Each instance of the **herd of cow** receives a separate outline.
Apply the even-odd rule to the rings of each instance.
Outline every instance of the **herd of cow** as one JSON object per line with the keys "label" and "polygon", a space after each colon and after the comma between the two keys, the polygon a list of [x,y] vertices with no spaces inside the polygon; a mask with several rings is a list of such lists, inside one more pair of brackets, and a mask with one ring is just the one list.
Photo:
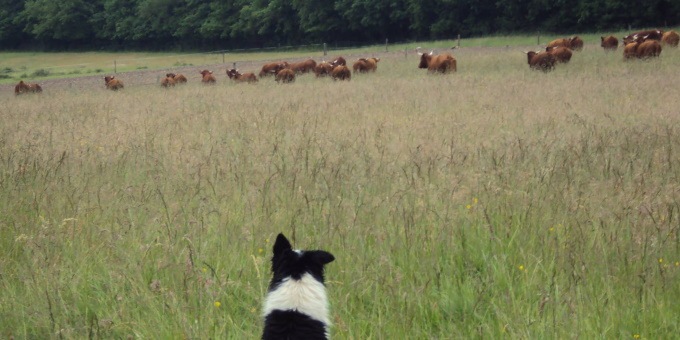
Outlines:
{"label": "herd of cow", "polygon": [[[330,77],[334,80],[350,80],[352,75],[346,61],[343,57],[338,57],[329,62],[325,61],[318,63],[311,59],[296,63],[280,62],[268,63],[263,65],[257,77],[254,73],[242,73],[235,69],[229,69],[225,72],[229,78],[236,82],[254,83],[263,78],[272,76],[276,82],[285,83],[290,83],[295,81],[296,76],[307,73],[313,73],[318,77]],[[644,59],[658,57],[662,50],[662,45],[677,47],[680,40],[680,35],[674,31],[665,32],[657,29],[636,32],[623,37],[624,51],[624,61],[633,58]],[[530,68],[547,72],[555,68],[556,64],[569,62],[572,56],[572,51],[579,51],[583,49],[584,42],[579,36],[568,38],[562,38],[551,41],[544,51],[532,51],[526,52]],[[457,62],[451,53],[434,54],[433,52],[427,53],[421,53],[418,47],[417,51],[420,56],[419,68],[426,69],[431,73],[448,73],[457,71]],[[376,72],[379,58],[358,58],[352,68],[354,74]],[[183,74],[168,73],[161,81],[160,85],[166,88],[187,82],[187,78]],[[27,84],[22,80],[15,87],[15,94],[36,93],[42,92],[42,87],[38,84]],[[601,46],[607,52],[616,50],[620,44],[615,36],[601,37]],[[104,77],[106,88],[115,91],[124,88],[123,82],[112,75]],[[216,84],[216,79],[211,70],[202,70],[201,75],[201,82],[205,84]]]}
{"label": "herd of cow", "polygon": [[[645,59],[657,57],[661,54],[663,44],[672,47],[677,47],[680,40],[680,35],[676,32],[671,30],[666,32],[656,29],[636,32],[623,37],[624,50],[623,52],[624,60],[628,60],[634,58],[641,59]],[[545,51],[532,51],[526,52],[530,68],[547,72],[553,69],[556,64],[569,62],[572,56],[572,51],[580,51],[583,47],[583,40],[577,36],[569,38],[562,38],[551,41],[547,46]],[[606,37],[601,36],[601,46],[606,52],[615,51],[619,45],[619,40],[615,37],[610,35]]]}

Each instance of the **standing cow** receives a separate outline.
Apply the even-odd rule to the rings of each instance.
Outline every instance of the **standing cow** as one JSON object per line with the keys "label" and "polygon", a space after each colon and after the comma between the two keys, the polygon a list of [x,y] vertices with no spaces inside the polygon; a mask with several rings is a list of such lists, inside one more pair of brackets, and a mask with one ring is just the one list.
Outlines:
{"label": "standing cow", "polygon": [[347,66],[341,65],[334,67],[331,73],[331,77],[335,80],[345,80],[350,81],[351,79],[351,74],[350,70]]}
{"label": "standing cow", "polygon": [[622,39],[624,45],[635,41],[641,38],[654,40],[661,41],[664,32],[657,29],[651,30],[645,30],[637,32],[632,33],[626,36]]}
{"label": "standing cow", "polygon": [[295,71],[289,68],[285,68],[281,70],[275,75],[275,78],[276,82],[280,82],[285,84],[287,83],[291,83],[295,81]]}
{"label": "standing cow", "polygon": [[664,33],[663,32],[662,38],[661,40],[662,44],[667,45],[671,47],[678,47],[678,45],[680,41],[680,36],[677,32],[673,31],[669,31]]}
{"label": "standing cow", "polygon": [[323,77],[328,76],[332,73],[333,67],[330,63],[326,62],[322,62],[317,64],[314,70],[316,77]]}
{"label": "standing cow", "polygon": [[556,58],[551,53],[545,52],[538,52],[530,51],[525,53],[527,54],[528,62],[530,68],[536,70],[540,70],[544,72],[548,72],[554,69],[556,61]]}
{"label": "standing cow", "polygon": [[618,47],[619,42],[617,38],[611,35],[606,37],[602,36],[601,37],[601,46],[605,51],[606,52],[615,51]]}
{"label": "standing cow", "polygon": [[556,64],[557,63],[568,63],[570,60],[572,56],[572,52],[570,48],[560,46],[558,47],[551,47],[553,48],[547,47],[545,51],[551,54],[555,57]]}
{"label": "standing cow", "polygon": [[284,69],[289,67],[289,64],[286,62],[275,62],[271,63],[268,63],[262,66],[262,68],[260,72],[259,73],[259,77],[261,78],[278,74],[278,72]]}
{"label": "standing cow", "polygon": [[314,67],[315,68],[317,64],[313,59],[309,59],[304,61],[290,64],[289,68],[293,70],[296,74],[302,74],[314,71]]}
{"label": "standing cow", "polygon": [[582,39],[578,36],[574,36],[569,38],[562,38],[556,39],[548,43],[547,47],[551,48],[556,47],[565,47],[569,48],[574,51],[582,51],[584,43]]}
{"label": "standing cow", "polygon": [[216,79],[213,75],[213,72],[206,69],[206,70],[201,71],[200,73],[202,77],[202,83],[208,85],[212,85],[216,84]]}
{"label": "standing cow", "polygon": [[374,72],[377,70],[377,63],[381,60],[378,58],[373,57],[371,58],[361,58],[356,61],[353,65],[353,70],[356,75],[357,72],[361,73]]}

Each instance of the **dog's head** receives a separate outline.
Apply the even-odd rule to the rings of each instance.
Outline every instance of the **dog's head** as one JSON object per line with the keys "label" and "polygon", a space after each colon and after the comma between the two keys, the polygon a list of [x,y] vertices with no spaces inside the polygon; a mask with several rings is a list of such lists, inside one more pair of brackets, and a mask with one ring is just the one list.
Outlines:
{"label": "dog's head", "polygon": [[324,282],[324,266],[335,259],[331,253],[321,250],[294,250],[288,240],[283,234],[279,234],[273,247],[272,270],[273,276],[270,289],[276,287],[280,282],[289,277],[294,280],[300,280],[304,274],[308,273],[313,276],[316,280],[322,283]]}

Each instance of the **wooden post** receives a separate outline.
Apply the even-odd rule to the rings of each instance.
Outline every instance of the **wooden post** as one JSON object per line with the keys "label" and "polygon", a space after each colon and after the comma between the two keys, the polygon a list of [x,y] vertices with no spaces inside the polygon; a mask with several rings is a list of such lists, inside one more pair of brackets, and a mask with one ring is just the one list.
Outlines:
{"label": "wooden post", "polygon": [[114,62],[114,74],[117,73],[117,64],[115,59]]}
{"label": "wooden post", "polygon": [[388,40],[386,37],[385,42],[385,52],[388,52]]}
{"label": "wooden post", "polygon": [[326,56],[327,56],[327,44],[325,43],[323,43],[323,55]]}
{"label": "wooden post", "polygon": [[222,62],[224,65],[225,61],[225,53],[222,53]]}
{"label": "wooden post", "polygon": [[538,31],[537,34],[537,45],[540,45],[540,31]]}
{"label": "wooden post", "polygon": [[460,41],[461,37],[460,39],[460,34],[458,34],[457,37],[457,47],[460,47]]}
{"label": "wooden post", "polygon": [[236,62],[233,62],[233,69],[236,69]]}

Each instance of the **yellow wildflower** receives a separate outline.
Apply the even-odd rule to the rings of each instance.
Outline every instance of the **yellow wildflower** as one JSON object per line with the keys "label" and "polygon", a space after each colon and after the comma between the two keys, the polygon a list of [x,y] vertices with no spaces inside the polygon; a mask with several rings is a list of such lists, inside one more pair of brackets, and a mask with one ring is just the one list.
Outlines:
{"label": "yellow wildflower", "polygon": [[221,302],[217,301],[215,301],[214,304],[215,307],[218,308],[221,306]]}

